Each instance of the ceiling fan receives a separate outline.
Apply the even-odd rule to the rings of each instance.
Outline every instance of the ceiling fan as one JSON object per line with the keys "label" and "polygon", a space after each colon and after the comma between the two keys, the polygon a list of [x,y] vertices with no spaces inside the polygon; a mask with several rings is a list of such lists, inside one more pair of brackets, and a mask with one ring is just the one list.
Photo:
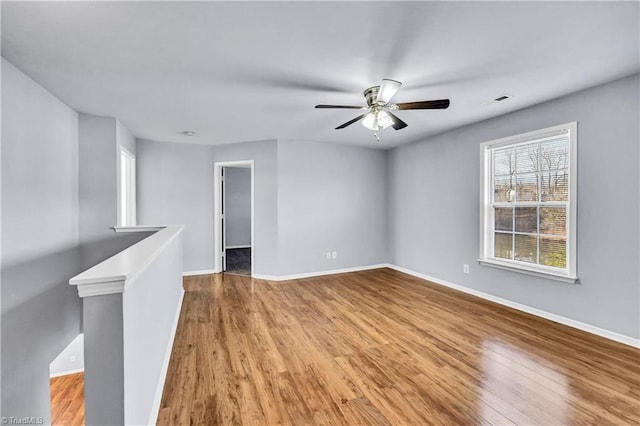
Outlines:
{"label": "ceiling fan", "polygon": [[448,108],[450,103],[449,99],[432,100],[392,104],[389,103],[391,99],[397,92],[403,83],[389,79],[383,79],[380,86],[374,86],[369,88],[364,91],[364,96],[368,106],[325,105],[316,105],[315,108],[322,109],[330,108],[347,109],[367,109],[368,111],[361,115],[335,128],[342,129],[358,121],[362,120],[363,126],[375,132],[376,137],[379,141],[378,131],[386,128],[390,126],[397,130],[407,127],[407,124],[390,111],[403,110],[430,109],[444,109]]}

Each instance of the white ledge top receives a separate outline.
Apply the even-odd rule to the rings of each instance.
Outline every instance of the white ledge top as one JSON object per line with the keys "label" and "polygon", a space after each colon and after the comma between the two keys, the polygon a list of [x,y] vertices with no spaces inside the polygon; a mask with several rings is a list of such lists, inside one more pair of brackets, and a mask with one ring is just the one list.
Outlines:
{"label": "white ledge top", "polygon": [[[70,279],[68,284],[77,286],[80,297],[120,293],[124,292],[126,288],[139,274],[143,272],[173,239],[183,231],[183,225],[169,225],[163,226],[128,228],[126,232],[140,232],[158,230],[155,233],[100,263]],[[116,229],[117,232],[123,232]]]}
{"label": "white ledge top", "polygon": [[137,226],[116,226],[111,228],[117,233],[145,232],[149,232],[158,231],[164,229],[166,226],[153,225],[149,226],[135,225]]}

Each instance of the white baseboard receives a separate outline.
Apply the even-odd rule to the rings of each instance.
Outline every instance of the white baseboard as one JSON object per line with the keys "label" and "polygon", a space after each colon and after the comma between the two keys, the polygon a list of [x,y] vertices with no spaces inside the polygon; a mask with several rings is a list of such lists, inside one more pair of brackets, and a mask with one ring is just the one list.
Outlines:
{"label": "white baseboard", "polygon": [[[559,315],[473,289],[392,264],[376,264],[363,266],[306,273],[279,276],[260,274],[254,274],[252,278],[273,281],[281,281],[298,279],[360,271],[383,268],[387,267],[394,270],[469,294],[524,312],[593,334],[640,349],[640,339],[628,336],[578,321]],[[214,269],[213,270],[197,271],[185,272],[182,276],[197,275],[215,273]]]}
{"label": "white baseboard", "polygon": [[50,378],[60,377],[63,376],[84,372],[84,368],[80,368],[72,370],[61,372],[50,375]]}
{"label": "white baseboard", "polygon": [[189,276],[206,275],[215,273],[217,272],[213,269],[208,269],[204,270],[200,270],[188,271],[183,272],[182,276],[185,277]]}
{"label": "white baseboard", "polygon": [[506,299],[466,287],[394,265],[389,264],[385,266],[400,272],[460,291],[521,311],[540,317],[574,328],[634,347],[640,348],[640,339],[634,338],[565,317],[532,307]]}
{"label": "white baseboard", "polygon": [[257,274],[253,274],[252,278],[274,281],[281,281],[299,279],[321,276],[339,274],[345,273],[362,271],[382,268],[389,266],[386,264],[376,264],[374,265],[367,265],[363,266],[346,268],[314,272],[297,274],[285,275],[280,276]]}
{"label": "white baseboard", "polygon": [[180,315],[185,292],[183,288],[181,292],[173,323],[170,337],[165,353],[161,370],[160,378],[158,380],[153,403],[151,409],[148,425],[155,425],[157,421],[165,382],[176,333]]}
{"label": "white baseboard", "polygon": [[237,245],[233,246],[226,246],[225,249],[235,249],[246,248],[250,248],[253,246],[249,245]]}

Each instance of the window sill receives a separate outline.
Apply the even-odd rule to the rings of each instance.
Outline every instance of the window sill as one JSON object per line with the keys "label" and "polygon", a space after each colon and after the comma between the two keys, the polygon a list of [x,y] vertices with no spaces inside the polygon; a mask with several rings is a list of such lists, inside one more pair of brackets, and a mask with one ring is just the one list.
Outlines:
{"label": "window sill", "polygon": [[161,230],[167,227],[166,225],[162,226],[148,226],[136,225],[134,226],[118,226],[110,227],[117,233],[143,232],[152,232]]}
{"label": "window sill", "polygon": [[490,259],[478,259],[478,262],[482,265],[492,267],[509,271],[516,272],[539,277],[560,281],[573,284],[576,284],[578,280],[578,276],[570,276],[557,273],[530,268],[527,268],[523,266],[514,266],[514,265]]}

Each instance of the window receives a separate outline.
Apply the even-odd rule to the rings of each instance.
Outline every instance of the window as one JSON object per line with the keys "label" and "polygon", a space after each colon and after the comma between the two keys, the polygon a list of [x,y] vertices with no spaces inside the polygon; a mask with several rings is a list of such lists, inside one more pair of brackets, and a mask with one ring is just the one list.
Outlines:
{"label": "window", "polygon": [[118,218],[119,226],[136,226],[136,157],[125,149],[121,147],[120,152],[120,180],[119,203],[119,216]]}
{"label": "window", "polygon": [[562,125],[481,144],[482,187],[481,200],[481,232],[480,263],[571,282],[576,281],[576,178],[577,122]]}

